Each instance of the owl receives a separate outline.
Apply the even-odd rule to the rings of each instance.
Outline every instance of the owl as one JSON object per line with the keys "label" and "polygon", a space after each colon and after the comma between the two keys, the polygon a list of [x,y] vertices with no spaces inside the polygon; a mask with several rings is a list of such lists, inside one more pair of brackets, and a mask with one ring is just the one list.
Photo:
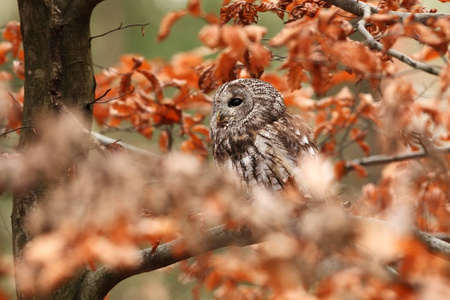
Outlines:
{"label": "owl", "polygon": [[298,165],[299,161],[306,156],[311,157],[316,156],[317,151],[311,127],[302,118],[287,111],[282,95],[270,84],[262,80],[246,78],[228,82],[219,87],[213,98],[212,115],[210,122],[210,133],[213,149],[213,156],[216,164],[220,167],[236,172],[248,186],[261,185],[272,191],[278,191],[283,189],[290,183],[295,182],[304,193],[306,189],[302,185],[302,172]]}

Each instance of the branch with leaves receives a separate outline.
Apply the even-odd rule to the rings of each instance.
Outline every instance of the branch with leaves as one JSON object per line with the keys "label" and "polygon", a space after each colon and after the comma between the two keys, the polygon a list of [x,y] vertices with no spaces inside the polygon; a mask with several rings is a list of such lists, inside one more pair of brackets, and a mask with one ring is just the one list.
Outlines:
{"label": "branch with leaves", "polygon": [[[399,51],[392,49],[386,49],[380,42],[376,41],[366,28],[366,18],[370,17],[372,9],[365,3],[363,7],[364,9],[363,18],[357,22],[357,28],[358,30],[367,42],[370,48],[375,49],[382,52],[385,52],[389,55],[398,59],[399,60],[412,67],[437,76],[440,74],[441,69],[415,60]],[[362,3],[361,1],[357,3]]]}
{"label": "branch with leaves", "polygon": [[[207,230],[204,234],[189,238],[189,240],[196,240],[195,244],[197,245],[196,250],[189,250],[187,244],[193,244],[184,238],[179,239],[160,245],[155,248],[151,248],[139,251],[133,260],[135,262],[130,266],[126,267],[114,266],[103,266],[96,271],[88,272],[84,278],[83,284],[83,288],[80,293],[79,300],[98,299],[103,299],[112,288],[123,280],[132,276],[166,267],[183,260],[225,247],[232,246],[236,246],[243,247],[257,243],[263,242],[260,237],[254,237],[254,231],[249,227],[243,227],[238,230],[229,230],[226,226],[222,225]],[[415,229],[411,232],[428,248],[430,252],[450,261],[450,244],[427,233]],[[390,230],[394,225],[384,221],[376,219],[353,216],[350,218],[361,224],[380,228],[383,230]],[[298,223],[292,230],[299,232]]]}
{"label": "branch with leaves", "polygon": [[[243,227],[239,230],[229,230],[226,226],[222,225],[206,230],[205,234],[200,234],[196,237],[182,238],[160,245],[155,248],[146,249],[138,252],[131,267],[123,268],[119,266],[104,266],[97,270],[89,273],[85,276],[83,287],[79,300],[103,299],[112,288],[121,281],[134,275],[143,273],[166,267],[180,261],[218,249],[230,246],[237,246],[241,247],[257,243],[257,240],[253,237],[251,229],[247,227]],[[194,239],[196,241],[197,249],[188,249]]]}
{"label": "branch with leaves", "polygon": [[[354,15],[361,17],[367,17],[367,11],[369,14],[378,13],[382,10],[364,2],[356,0],[322,0],[325,2],[340,8]],[[425,23],[431,18],[442,18],[449,17],[450,14],[444,13],[415,13],[392,11],[390,11],[386,14],[397,16],[399,17],[401,22],[405,22],[405,19],[413,17],[415,22]]]}

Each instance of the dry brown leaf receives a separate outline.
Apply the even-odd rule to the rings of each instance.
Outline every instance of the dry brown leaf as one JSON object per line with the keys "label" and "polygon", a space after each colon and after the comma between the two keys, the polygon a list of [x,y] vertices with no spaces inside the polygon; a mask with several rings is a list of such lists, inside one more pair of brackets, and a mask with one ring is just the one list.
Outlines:
{"label": "dry brown leaf", "polygon": [[237,59],[235,55],[231,52],[229,50],[225,50],[219,55],[215,69],[215,77],[218,82],[221,83],[229,81],[236,79],[236,76],[234,70],[235,65],[237,61]]}
{"label": "dry brown leaf", "polygon": [[247,37],[245,32],[243,28],[235,25],[236,26],[224,26],[222,29],[222,38],[224,42],[229,48],[235,57],[239,57],[243,52],[247,44]]}
{"label": "dry brown leaf", "polygon": [[163,97],[162,85],[161,82],[156,76],[153,72],[145,70],[140,70],[136,71],[142,74],[149,80],[152,85],[156,98],[158,101],[162,101]]}
{"label": "dry brown leaf", "polygon": [[377,56],[366,47],[362,43],[338,41],[334,43],[327,50],[334,55],[341,63],[350,68],[362,72],[367,72],[373,74],[378,74],[381,70],[381,63]]}
{"label": "dry brown leaf", "polygon": [[169,132],[165,130],[164,130],[160,133],[158,142],[160,150],[164,153],[166,153],[168,152],[170,136],[169,138]]}
{"label": "dry brown leaf", "polygon": [[401,24],[397,23],[388,28],[383,35],[383,36],[380,41],[384,47],[384,51],[391,49],[397,40],[403,33],[403,28]]}
{"label": "dry brown leaf", "polygon": [[188,11],[184,10],[180,10],[178,11],[172,11],[167,14],[163,19],[161,22],[159,30],[157,37],[157,41],[161,41],[165,39],[169,34],[172,27],[176,21],[177,21],[184,16],[188,15],[189,13]]}
{"label": "dry brown leaf", "polygon": [[200,0],[189,0],[188,4],[187,5],[187,9],[191,15],[192,14],[194,16],[200,16],[202,12],[200,2]]}
{"label": "dry brown leaf", "polygon": [[221,35],[221,28],[219,25],[213,24],[215,25],[208,25],[202,28],[198,35],[199,38],[202,43],[212,49],[217,48],[222,48],[226,46],[222,40]]}

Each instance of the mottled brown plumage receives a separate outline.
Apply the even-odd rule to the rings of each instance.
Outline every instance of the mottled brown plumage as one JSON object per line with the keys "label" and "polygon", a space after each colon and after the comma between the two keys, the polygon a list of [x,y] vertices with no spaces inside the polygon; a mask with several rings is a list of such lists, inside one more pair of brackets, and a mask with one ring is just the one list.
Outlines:
{"label": "mottled brown plumage", "polygon": [[237,172],[250,187],[258,184],[275,191],[285,188],[286,184],[294,180],[303,191],[301,168],[297,164],[304,155],[311,156],[316,156],[316,148],[311,128],[303,119],[298,116],[290,114],[286,109],[282,96],[275,88],[268,83],[257,79],[239,79],[224,84],[217,90],[213,100],[212,116],[210,124],[213,147],[213,155],[216,163],[221,167]]}

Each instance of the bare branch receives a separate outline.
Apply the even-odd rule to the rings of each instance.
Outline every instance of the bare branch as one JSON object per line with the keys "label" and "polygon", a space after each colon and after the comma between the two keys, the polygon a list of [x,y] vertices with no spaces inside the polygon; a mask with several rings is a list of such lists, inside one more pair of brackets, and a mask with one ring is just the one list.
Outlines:
{"label": "bare branch", "polygon": [[113,32],[129,28],[134,27],[140,27],[142,28],[149,25],[151,23],[137,24],[131,24],[126,26],[122,26],[122,23],[120,23],[119,27],[116,28],[99,35],[93,36],[89,39],[92,40],[94,40],[93,39],[105,36]]}
{"label": "bare branch", "polygon": [[[373,37],[367,30],[365,27],[366,22],[364,18],[358,21],[357,26],[358,30],[367,42],[370,48],[375,49],[379,51],[385,52],[389,55],[396,58],[401,61],[415,69],[421,70],[430,74],[438,76],[440,72],[440,68],[436,67],[417,61],[406,55],[396,50],[392,49],[385,51],[383,46],[380,42],[376,41]],[[365,7],[364,17],[370,16],[370,8]]]}
{"label": "bare branch", "polygon": [[[325,0],[323,1],[340,8],[359,17],[363,17],[365,10],[369,10],[371,14],[380,12],[380,10],[373,6],[358,0]],[[426,23],[428,19],[433,18],[439,18],[446,17],[450,16],[450,14],[440,13],[413,13],[415,14],[404,12],[391,11],[388,14],[394,15],[398,16],[401,22],[412,15],[414,15],[414,21],[421,23]]]}
{"label": "bare branch", "polygon": [[116,143],[120,145],[126,149],[126,150],[136,154],[151,158],[160,157],[160,155],[151,152],[122,142],[116,140],[96,132],[91,132],[92,136],[96,139],[102,144],[106,146],[107,145],[114,143]]}
{"label": "bare branch", "polygon": [[131,90],[116,97],[111,98],[103,101],[97,101],[99,100],[105,96],[110,90],[109,88],[105,93],[105,94],[91,102],[90,104],[100,104],[107,103],[111,101],[119,99],[124,96],[127,95],[132,94],[135,90],[135,89],[133,86]]}
{"label": "bare branch", "polygon": [[112,266],[104,266],[94,272],[89,273],[84,279],[83,287],[80,293],[79,299],[84,300],[103,299],[110,290],[117,284],[128,277],[162,268],[191,257],[224,247],[231,246],[238,246],[243,247],[257,242],[249,228],[245,227],[238,230],[228,230],[224,224],[207,230],[204,237],[199,237],[203,242],[198,244],[204,245],[202,248],[195,251],[186,249],[187,239],[183,238],[166,243],[157,247],[156,250],[151,248],[140,251],[136,254],[135,260],[136,264],[132,267],[125,269]]}
{"label": "bare branch", "polygon": [[[355,165],[367,166],[384,164],[388,164],[388,163],[401,161],[427,157],[429,153],[423,150],[414,152],[395,155],[391,156],[383,155],[375,155],[367,157],[352,160],[346,162],[345,171],[349,171],[353,170]],[[441,147],[437,147],[433,150],[437,153],[450,153],[450,146],[443,146]]]}
{"label": "bare branch", "polygon": [[109,88],[104,92],[105,93],[97,98],[92,102],[90,103],[92,104],[105,97],[111,90],[111,88]]}
{"label": "bare branch", "polygon": [[9,134],[10,133],[26,128],[34,128],[31,126],[22,126],[17,128],[9,130],[8,130],[4,132],[1,135],[0,133],[0,137],[3,137]]}

